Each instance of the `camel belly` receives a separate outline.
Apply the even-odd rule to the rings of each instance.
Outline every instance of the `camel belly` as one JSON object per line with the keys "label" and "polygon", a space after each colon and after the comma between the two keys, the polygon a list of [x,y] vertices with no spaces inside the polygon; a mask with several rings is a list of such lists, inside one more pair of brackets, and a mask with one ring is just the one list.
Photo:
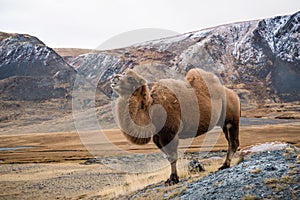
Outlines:
{"label": "camel belly", "polygon": [[193,129],[185,128],[181,128],[183,129],[179,130],[179,139],[183,139],[192,138],[202,135],[213,129],[216,125],[216,123],[214,124],[208,124],[204,123],[203,125],[203,123],[199,126],[198,126],[197,130]]}

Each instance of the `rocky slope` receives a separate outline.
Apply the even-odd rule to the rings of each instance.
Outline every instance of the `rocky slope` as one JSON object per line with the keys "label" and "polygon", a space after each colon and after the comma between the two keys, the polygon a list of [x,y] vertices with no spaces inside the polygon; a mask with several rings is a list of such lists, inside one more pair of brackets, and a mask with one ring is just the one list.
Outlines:
{"label": "rocky slope", "polygon": [[[158,199],[231,199],[284,199],[288,200],[293,199],[299,199],[300,195],[300,151],[295,147],[285,143],[276,143],[265,143],[253,146],[242,150],[240,155],[243,160],[235,166],[224,170],[214,172],[202,178],[195,179],[189,178],[181,180],[177,186],[173,186],[168,189],[161,183],[151,185],[127,195],[120,196],[119,199],[145,199],[154,197]],[[204,173],[200,171],[199,173]]]}
{"label": "rocky slope", "polygon": [[299,199],[300,195],[300,157],[299,150],[292,146],[286,146],[280,150],[259,152],[251,156],[240,164],[232,168],[223,171],[219,171],[193,183],[187,185],[187,190],[180,195],[180,199],[197,199],[201,196],[201,199]]}

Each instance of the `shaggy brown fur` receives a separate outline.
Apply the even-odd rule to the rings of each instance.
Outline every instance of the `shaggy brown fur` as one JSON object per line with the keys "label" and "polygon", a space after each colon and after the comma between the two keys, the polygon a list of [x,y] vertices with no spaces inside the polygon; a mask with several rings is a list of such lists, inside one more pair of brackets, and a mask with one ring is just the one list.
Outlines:
{"label": "shaggy brown fur", "polygon": [[238,136],[239,132],[240,112],[240,102],[238,96],[232,91],[222,86],[217,77],[211,73],[198,69],[191,69],[186,76],[186,81],[182,81],[170,79],[163,79],[154,84],[150,92],[145,79],[129,69],[124,76],[120,75],[115,76],[112,80],[112,88],[118,93],[119,97],[117,102],[116,111],[119,126],[127,139],[136,144],[147,144],[153,137],[153,142],[166,154],[171,165],[171,175],[166,184],[170,185],[178,183],[178,178],[176,166],[178,142],[178,138],[191,138],[205,133],[217,125],[221,126],[228,142],[228,150],[226,159],[220,170],[229,167],[231,160],[239,145],[239,141]]}

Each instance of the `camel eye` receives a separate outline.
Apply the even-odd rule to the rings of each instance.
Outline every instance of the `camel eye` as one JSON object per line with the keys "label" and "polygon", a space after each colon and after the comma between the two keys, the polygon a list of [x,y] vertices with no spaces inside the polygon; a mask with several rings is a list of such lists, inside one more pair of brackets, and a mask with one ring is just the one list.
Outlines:
{"label": "camel eye", "polygon": [[114,77],[112,80],[112,82],[117,83],[119,81],[119,77]]}

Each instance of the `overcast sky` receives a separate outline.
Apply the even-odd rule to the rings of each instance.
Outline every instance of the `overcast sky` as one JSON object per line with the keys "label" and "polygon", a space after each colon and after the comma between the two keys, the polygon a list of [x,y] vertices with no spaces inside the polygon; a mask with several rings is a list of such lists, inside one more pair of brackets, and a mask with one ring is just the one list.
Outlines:
{"label": "overcast sky", "polygon": [[171,30],[165,34],[169,34],[172,32],[183,33],[232,22],[242,21],[295,13],[300,10],[300,0],[229,0],[231,1],[220,0],[153,0],[72,0],[0,0],[0,31],[18,33],[25,33],[36,36],[50,47],[73,47],[94,49],[114,36],[137,29],[151,28]]}

